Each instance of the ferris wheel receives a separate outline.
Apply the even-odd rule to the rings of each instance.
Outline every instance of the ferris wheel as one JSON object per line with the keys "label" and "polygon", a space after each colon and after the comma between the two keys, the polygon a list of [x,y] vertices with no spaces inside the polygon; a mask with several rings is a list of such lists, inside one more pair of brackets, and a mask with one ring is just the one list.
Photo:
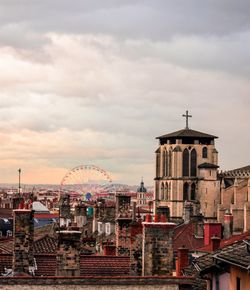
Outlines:
{"label": "ferris wheel", "polygon": [[112,198],[114,194],[114,190],[111,177],[108,172],[101,168],[97,166],[93,165],[80,165],[68,171],[61,181],[60,190],[61,193],[67,193],[73,198],[79,198],[85,200],[95,200],[98,198],[108,198],[108,199]]}

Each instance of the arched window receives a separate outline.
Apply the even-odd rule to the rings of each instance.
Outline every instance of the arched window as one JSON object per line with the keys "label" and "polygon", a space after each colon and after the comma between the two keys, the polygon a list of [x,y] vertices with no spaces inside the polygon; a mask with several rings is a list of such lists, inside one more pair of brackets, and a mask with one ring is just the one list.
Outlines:
{"label": "arched window", "polygon": [[168,188],[168,183],[165,184],[165,189],[164,200],[168,200],[169,199]]}
{"label": "arched window", "polygon": [[184,183],[183,188],[183,200],[185,201],[189,200],[189,196],[188,198],[189,192],[189,184],[188,183]]}
{"label": "arched window", "polygon": [[191,168],[190,173],[191,171],[191,176],[193,176],[193,177],[197,175],[197,154],[195,149],[194,148],[191,152]]}
{"label": "arched window", "polygon": [[166,155],[165,151],[163,151],[162,156],[162,175],[164,178],[165,174],[165,155]]}
{"label": "arched window", "polygon": [[168,153],[166,150],[165,161],[165,176],[166,176],[170,175],[168,173]]}
{"label": "arched window", "polygon": [[187,148],[183,151],[183,177],[189,176],[189,152]]}
{"label": "arched window", "polygon": [[191,188],[191,200],[196,200],[196,187],[195,183],[192,183]]}
{"label": "arched window", "polygon": [[164,198],[164,183],[161,184],[161,189],[160,200],[163,200]]}
{"label": "arched window", "polygon": [[203,147],[202,152],[202,158],[207,158],[208,150],[207,152],[207,147]]}
{"label": "arched window", "polygon": [[169,160],[168,158],[169,167],[168,176],[170,176],[171,178],[172,174],[172,152],[173,151],[169,150]]}

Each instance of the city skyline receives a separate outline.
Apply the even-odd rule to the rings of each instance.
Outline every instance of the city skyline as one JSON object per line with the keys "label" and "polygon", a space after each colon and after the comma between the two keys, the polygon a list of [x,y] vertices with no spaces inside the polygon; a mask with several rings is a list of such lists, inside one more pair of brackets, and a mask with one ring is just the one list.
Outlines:
{"label": "city skyline", "polygon": [[193,129],[218,136],[216,147],[219,152],[219,169],[228,170],[249,165],[250,155],[248,148],[250,140],[249,132],[250,86],[249,78],[250,40],[250,4],[245,1],[212,1],[204,3],[192,0],[187,3],[180,1],[104,1],[74,1],[74,6],[68,1],[0,1],[0,111],[0,163],[0,183],[18,183],[18,168],[22,168],[22,184],[59,184],[68,170],[81,164],[95,164],[110,172],[115,183],[139,184],[143,175],[146,187],[152,185],[155,174],[155,151],[158,146],[157,136],[185,128],[185,120],[182,116],[188,109],[192,117],[188,125]]}

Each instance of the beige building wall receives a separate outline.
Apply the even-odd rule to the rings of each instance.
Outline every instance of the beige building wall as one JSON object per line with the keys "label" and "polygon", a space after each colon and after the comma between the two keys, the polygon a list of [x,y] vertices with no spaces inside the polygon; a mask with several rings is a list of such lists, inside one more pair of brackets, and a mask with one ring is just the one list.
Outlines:
{"label": "beige building wall", "polygon": [[218,221],[224,223],[223,215],[227,209],[233,216],[233,231],[237,232],[238,231],[246,231],[250,229],[250,224],[249,220],[250,216],[249,207],[249,196],[250,198],[249,192],[250,192],[249,188],[250,178],[234,178],[234,184],[226,188],[225,187],[225,183],[223,179],[220,190],[221,203],[218,206]]}
{"label": "beige building wall", "polygon": [[[202,210],[207,217],[216,217],[216,209],[214,209],[215,203],[218,203],[219,191],[219,183],[217,180],[217,170],[212,170],[212,176],[209,176],[210,171],[200,173],[198,167],[200,164],[207,163],[211,163],[217,166],[218,160],[218,155],[216,150],[214,144],[206,145],[199,144],[198,140],[193,143],[197,144],[182,144],[182,140],[177,139],[175,144],[167,144],[161,145],[156,152],[156,170],[155,193],[156,207],[161,207],[168,206],[170,209],[170,216],[181,218],[183,215],[183,207],[184,203],[183,190],[184,183],[187,182],[190,188],[193,183],[196,185],[196,198],[202,202]],[[197,161],[196,176],[190,177],[183,177],[183,151],[187,148],[191,156],[191,150],[195,149],[197,154]],[[164,158],[164,154],[168,154],[168,174],[165,174],[166,170],[165,167]],[[207,157],[203,158],[202,153],[205,146],[207,149]],[[189,191],[189,200],[191,194]],[[171,155],[171,163],[169,155]]]}

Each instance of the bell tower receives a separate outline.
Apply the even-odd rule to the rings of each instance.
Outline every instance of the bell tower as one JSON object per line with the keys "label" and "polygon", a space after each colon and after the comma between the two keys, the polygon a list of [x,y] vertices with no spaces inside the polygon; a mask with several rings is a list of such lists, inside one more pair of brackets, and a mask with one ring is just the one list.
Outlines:
{"label": "bell tower", "polygon": [[182,116],[186,118],[186,125],[184,129],[157,137],[159,141],[159,146],[156,152],[156,166],[155,189],[155,211],[162,211],[162,209],[168,207],[170,211],[170,217],[176,219],[181,219],[183,215],[184,204],[193,204],[193,215],[202,213],[205,218],[210,219],[216,218],[216,202],[219,196],[219,182],[217,179],[218,158],[217,156],[218,152],[215,148],[215,142],[216,136],[189,129],[189,120],[192,116],[187,112]]}

